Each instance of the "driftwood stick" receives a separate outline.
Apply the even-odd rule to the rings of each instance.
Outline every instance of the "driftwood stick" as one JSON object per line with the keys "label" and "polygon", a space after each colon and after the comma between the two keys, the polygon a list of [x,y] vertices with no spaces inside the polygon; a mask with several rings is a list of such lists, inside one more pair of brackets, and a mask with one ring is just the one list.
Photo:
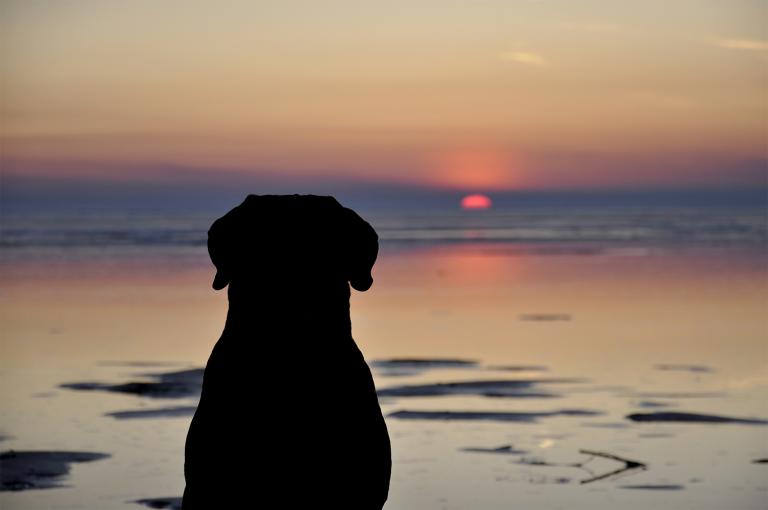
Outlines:
{"label": "driftwood stick", "polygon": [[630,469],[642,467],[645,468],[648,466],[644,463],[624,458],[608,453],[581,449],[580,453],[609,459],[624,463],[626,467]]}
{"label": "driftwood stick", "polygon": [[580,453],[593,456],[594,457],[600,457],[620,462],[625,466],[612,471],[580,481],[581,484],[586,484],[621,474],[629,471],[638,470],[643,470],[647,469],[647,465],[645,463],[623,458],[619,456],[608,453],[589,450],[580,450]]}
{"label": "driftwood stick", "polygon": [[585,484],[597,481],[627,472],[636,469],[634,468],[623,467],[613,471],[596,476],[586,479],[580,481],[581,484]]}
{"label": "driftwood stick", "polygon": [[[582,462],[568,463],[551,463],[546,461],[533,459],[529,460],[522,459],[519,463],[534,466],[568,467],[581,469],[589,473],[590,477],[579,482],[585,484],[620,475],[623,473],[630,474],[634,471],[642,471],[647,469],[647,465],[641,462],[628,459],[609,453],[581,449],[579,453],[590,456]],[[596,457],[600,457],[619,462],[623,464],[623,466],[609,472],[597,475],[585,465]]]}

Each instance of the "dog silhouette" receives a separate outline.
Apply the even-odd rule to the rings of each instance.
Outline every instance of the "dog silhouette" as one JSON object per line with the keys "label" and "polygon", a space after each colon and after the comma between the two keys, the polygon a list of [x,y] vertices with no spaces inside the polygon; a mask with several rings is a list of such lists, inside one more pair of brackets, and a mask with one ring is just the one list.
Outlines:
{"label": "dog silhouette", "polygon": [[361,292],[372,286],[371,270],[378,254],[378,237],[373,228],[352,210],[343,207],[332,197],[305,195],[249,195],[244,202],[214,222],[208,233],[208,251],[217,271],[212,288],[219,290],[228,286],[229,307],[225,327],[207,362],[200,402],[187,433],[185,457],[185,488],[182,505],[183,510],[255,508],[317,509],[381,509],[387,499],[391,467],[390,441],[370,371],[352,337],[349,309],[350,286]]}

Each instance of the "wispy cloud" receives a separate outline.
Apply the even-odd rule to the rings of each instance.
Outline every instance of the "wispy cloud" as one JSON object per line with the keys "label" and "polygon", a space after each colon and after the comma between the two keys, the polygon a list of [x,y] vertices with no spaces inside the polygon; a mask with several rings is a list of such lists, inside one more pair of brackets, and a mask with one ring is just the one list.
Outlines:
{"label": "wispy cloud", "polygon": [[755,51],[764,51],[768,50],[768,41],[745,39],[721,39],[716,42],[717,46],[728,49],[746,50]]}
{"label": "wispy cloud", "polygon": [[540,55],[529,52],[506,52],[499,57],[503,60],[516,62],[522,64],[538,67],[543,67],[548,65],[548,61]]}

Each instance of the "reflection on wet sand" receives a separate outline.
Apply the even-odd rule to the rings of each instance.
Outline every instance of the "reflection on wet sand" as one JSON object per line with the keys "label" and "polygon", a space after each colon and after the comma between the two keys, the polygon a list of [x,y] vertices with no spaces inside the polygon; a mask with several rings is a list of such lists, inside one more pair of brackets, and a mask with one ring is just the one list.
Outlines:
{"label": "reflection on wet sand", "polygon": [[493,448],[469,447],[461,448],[460,451],[478,453],[485,453],[507,455],[519,455],[528,453],[528,450],[515,449],[512,445],[505,445],[499,447]]}
{"label": "reflection on wet sand", "polygon": [[554,411],[534,412],[499,412],[451,411],[421,411],[401,410],[388,414],[387,417],[405,420],[463,421],[492,421],[526,423],[535,423],[541,418],[564,416],[573,416],[577,417],[590,416],[597,416],[603,414],[599,411],[579,409],[563,409]]}
{"label": "reflection on wet sand", "polygon": [[117,419],[130,419],[153,418],[166,418],[189,417],[193,416],[197,406],[176,406],[173,407],[146,409],[119,411],[105,413],[106,416],[110,416]]}
{"label": "reflection on wet sand", "polygon": [[183,398],[199,396],[202,388],[203,375],[204,369],[198,368],[187,370],[153,374],[141,374],[142,377],[151,381],[133,381],[117,384],[112,384],[96,382],[61,383],[60,388],[83,391],[103,391],[130,394],[153,398]]}
{"label": "reflection on wet sand", "polygon": [[152,498],[136,500],[132,502],[154,509],[181,510],[181,504],[182,498],[168,497],[170,498]]}
{"label": "reflection on wet sand", "polygon": [[63,481],[70,470],[70,464],[75,463],[91,462],[109,457],[109,455],[104,453],[60,451],[10,451],[0,453],[0,491],[19,491],[35,489],[48,489],[62,486]]}
{"label": "reflection on wet sand", "polygon": [[551,392],[539,390],[540,385],[554,384],[583,383],[584,379],[554,379],[522,380],[488,380],[474,381],[444,382],[433,384],[407,385],[381,388],[377,393],[381,397],[433,397],[455,395],[474,395],[486,397],[507,398],[554,398],[560,395]]}
{"label": "reflection on wet sand", "polygon": [[651,413],[636,413],[628,415],[627,419],[637,422],[672,422],[695,423],[729,423],[746,424],[763,425],[768,424],[768,420],[753,418],[740,418],[709,414],[682,412],[655,412]]}

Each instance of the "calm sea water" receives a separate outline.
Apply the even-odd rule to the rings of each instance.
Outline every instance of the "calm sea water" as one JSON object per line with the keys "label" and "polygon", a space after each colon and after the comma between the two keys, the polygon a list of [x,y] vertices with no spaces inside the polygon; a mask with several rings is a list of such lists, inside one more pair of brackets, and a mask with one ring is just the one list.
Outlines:
{"label": "calm sea water", "polygon": [[[768,426],[751,423],[637,422],[627,416],[657,412],[694,413],[725,418],[768,419],[768,236],[765,210],[753,209],[610,209],[396,212],[362,213],[380,233],[381,250],[372,291],[352,296],[353,334],[373,368],[393,444],[394,467],[389,509],[632,508],[758,509],[768,507],[768,469],[756,460],[768,458]],[[217,214],[89,214],[5,216],[2,227],[2,343],[0,349],[0,450],[72,450],[108,453],[108,459],[74,465],[62,488],[0,493],[0,508],[139,509],[136,499],[179,496],[183,488],[183,443],[191,414],[161,412],[170,408],[194,408],[195,397],[159,398],[107,392],[82,392],[60,387],[61,383],[153,381],[150,375],[202,367],[223,325],[227,297],[210,289],[212,270],[205,249],[206,230]],[[594,452],[642,462],[646,468],[619,471],[626,464]],[[156,416],[128,419],[111,414],[126,411],[160,411]],[[404,358],[423,360],[422,367],[384,362]],[[462,391],[446,391],[442,383],[465,383]],[[440,366],[445,358],[464,360],[465,364]],[[301,462],[296,467],[297,484],[304,474]],[[312,437],[305,437],[310,456]]]}
{"label": "calm sea water", "polygon": [[[766,210],[750,208],[668,208],[650,209],[624,209],[618,208],[545,210],[539,209],[496,211],[435,211],[420,213],[375,212],[363,215],[375,226],[384,245],[440,244],[484,242],[577,242],[667,244],[764,245],[768,239]],[[56,254],[64,256],[67,249],[73,254],[117,255],[125,249],[141,249],[204,246],[208,227],[217,214],[162,214],[142,213],[124,214],[91,212],[86,214],[36,215],[10,215],[3,218],[1,244],[5,256],[34,253],[44,254],[46,249],[57,249]]]}

